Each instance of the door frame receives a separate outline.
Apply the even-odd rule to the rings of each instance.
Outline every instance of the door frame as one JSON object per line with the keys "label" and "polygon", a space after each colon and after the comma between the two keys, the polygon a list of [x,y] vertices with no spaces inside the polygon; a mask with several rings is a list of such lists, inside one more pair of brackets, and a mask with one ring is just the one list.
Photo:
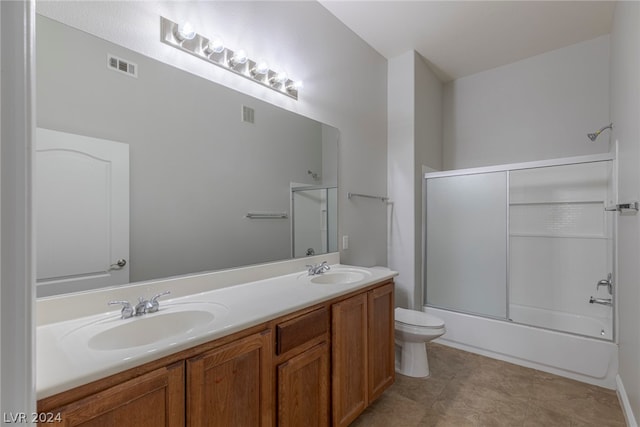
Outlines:
{"label": "door frame", "polygon": [[32,176],[33,140],[35,125],[35,1],[25,0],[18,2],[0,2],[0,38],[1,42],[0,59],[3,65],[0,78],[1,103],[0,120],[1,135],[0,140],[0,208],[1,212],[0,235],[1,255],[0,274],[0,344],[2,351],[0,362],[0,409],[3,413],[24,414],[28,425],[32,425],[29,415],[36,412],[35,371],[35,280],[32,207]]}

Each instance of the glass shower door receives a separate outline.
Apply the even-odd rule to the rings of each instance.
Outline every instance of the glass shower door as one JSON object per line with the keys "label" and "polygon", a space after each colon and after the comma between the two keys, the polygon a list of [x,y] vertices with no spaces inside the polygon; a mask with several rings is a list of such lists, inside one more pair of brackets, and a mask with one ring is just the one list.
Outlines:
{"label": "glass shower door", "polygon": [[[613,273],[614,247],[613,237],[615,213],[605,211],[605,206],[613,204],[612,161],[596,162],[511,171],[509,181],[509,261],[509,317],[514,322],[599,338],[613,339],[613,305],[606,302],[613,297],[605,285],[596,289],[596,284]],[[598,303],[590,302],[591,297],[598,298]]]}
{"label": "glass shower door", "polygon": [[497,318],[531,326],[608,340],[614,340],[615,266],[615,223],[617,214],[606,209],[616,201],[613,161],[609,159],[549,166],[526,166],[521,164],[485,172],[467,171],[434,174],[426,177],[425,230],[425,302],[428,306]]}
{"label": "glass shower door", "polygon": [[426,180],[426,226],[425,273],[426,286],[425,299],[429,306],[499,318],[506,318],[507,266],[507,172],[493,172],[489,173],[431,178]]}
{"label": "glass shower door", "polygon": [[337,187],[317,187],[307,188],[303,187],[291,189],[292,205],[292,251],[293,257],[302,257],[338,251],[337,236]]}

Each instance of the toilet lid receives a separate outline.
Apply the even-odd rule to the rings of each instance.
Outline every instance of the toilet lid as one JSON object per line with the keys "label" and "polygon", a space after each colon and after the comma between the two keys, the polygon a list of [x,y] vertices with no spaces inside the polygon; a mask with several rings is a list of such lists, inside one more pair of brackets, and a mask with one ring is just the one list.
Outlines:
{"label": "toilet lid", "polygon": [[444,327],[444,321],[435,316],[420,311],[405,309],[399,307],[395,309],[395,321],[403,323],[418,326],[432,328],[440,328]]}

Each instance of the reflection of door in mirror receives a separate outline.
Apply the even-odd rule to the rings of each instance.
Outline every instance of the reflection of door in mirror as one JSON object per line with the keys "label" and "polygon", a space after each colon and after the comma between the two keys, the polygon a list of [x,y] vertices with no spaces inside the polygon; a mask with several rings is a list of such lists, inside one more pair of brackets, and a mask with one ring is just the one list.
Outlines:
{"label": "reflection of door in mirror", "polygon": [[38,128],[37,133],[35,192],[35,202],[37,206],[36,232],[38,296],[43,296],[125,283],[129,283],[129,148],[127,144]]}
{"label": "reflection of door in mirror", "polygon": [[316,187],[310,186],[308,187],[295,187],[291,188],[292,202],[292,251],[293,257],[301,257],[337,251],[337,239],[333,237],[337,232],[337,187]]}

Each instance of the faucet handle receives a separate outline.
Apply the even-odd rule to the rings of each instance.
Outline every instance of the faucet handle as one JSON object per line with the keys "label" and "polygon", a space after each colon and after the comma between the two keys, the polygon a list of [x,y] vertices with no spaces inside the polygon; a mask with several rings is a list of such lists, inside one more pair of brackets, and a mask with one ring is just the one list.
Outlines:
{"label": "faucet handle", "polygon": [[606,279],[599,280],[596,285],[596,291],[598,290],[600,286],[606,286],[609,294],[611,295],[613,294],[613,290],[612,273],[609,273]]}
{"label": "faucet handle", "polygon": [[329,266],[327,261],[322,261],[324,262],[314,265],[305,265],[307,266],[309,275],[315,275],[324,273],[326,271],[330,270],[330,266]]}
{"label": "faucet handle", "polygon": [[124,319],[132,317],[134,313],[134,309],[128,301],[111,301],[107,303],[109,304],[107,305],[115,305],[119,304],[123,306],[121,312],[121,318]]}
{"label": "faucet handle", "polygon": [[147,303],[147,312],[157,312],[159,309],[159,305],[158,298],[162,297],[162,296],[170,294],[170,291],[165,291],[163,292],[158,294],[152,297]]}
{"label": "faucet handle", "polygon": [[145,300],[144,297],[138,297],[138,302],[135,306],[134,311],[135,311],[134,315],[139,316],[147,313],[149,305],[149,301]]}

